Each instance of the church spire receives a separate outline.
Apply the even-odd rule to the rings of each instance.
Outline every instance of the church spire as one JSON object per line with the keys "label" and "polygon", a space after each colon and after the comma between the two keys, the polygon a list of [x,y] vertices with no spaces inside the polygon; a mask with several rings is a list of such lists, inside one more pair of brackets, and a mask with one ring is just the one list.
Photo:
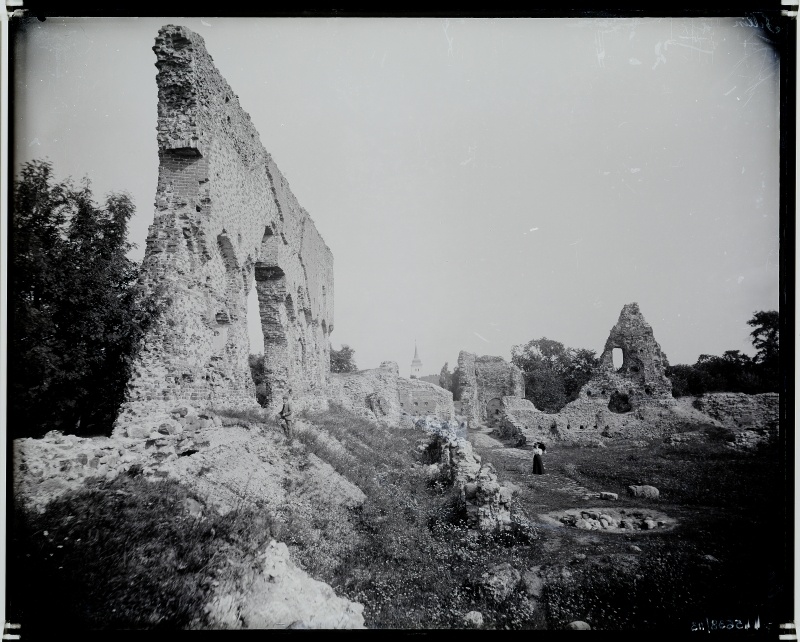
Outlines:
{"label": "church spire", "polygon": [[418,355],[418,350],[416,340],[415,341],[415,350],[414,357],[411,364],[411,373],[410,378],[414,379],[418,378],[421,374],[422,363]]}

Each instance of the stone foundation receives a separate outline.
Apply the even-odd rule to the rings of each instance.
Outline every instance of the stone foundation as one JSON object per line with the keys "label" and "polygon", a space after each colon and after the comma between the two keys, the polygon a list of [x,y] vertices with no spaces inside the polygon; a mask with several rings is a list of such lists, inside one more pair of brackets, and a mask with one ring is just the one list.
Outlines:
{"label": "stone foundation", "polygon": [[[354,414],[388,426],[398,426],[403,416],[432,416],[442,420],[451,420],[455,418],[452,395],[449,391],[429,383],[418,380],[405,379],[399,376],[399,366],[394,362],[383,362],[379,368],[352,373],[331,373],[326,395],[331,402],[341,405]],[[409,410],[401,406],[401,402],[409,406]]]}

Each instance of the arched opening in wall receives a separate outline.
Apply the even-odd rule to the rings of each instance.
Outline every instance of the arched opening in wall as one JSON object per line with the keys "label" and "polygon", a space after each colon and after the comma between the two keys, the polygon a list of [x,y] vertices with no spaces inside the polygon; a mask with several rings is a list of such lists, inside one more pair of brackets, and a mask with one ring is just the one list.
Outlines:
{"label": "arched opening in wall", "polygon": [[265,405],[269,405],[277,400],[290,385],[289,377],[290,367],[290,348],[288,344],[286,322],[287,315],[286,306],[286,278],[284,270],[273,262],[260,261],[255,264],[254,273],[264,349],[264,373],[266,385]]}
{"label": "arched opening in wall", "polygon": [[220,356],[225,350],[228,342],[228,329],[231,323],[237,320],[241,306],[242,286],[240,266],[233,246],[227,234],[224,230],[217,236],[217,247],[225,268],[225,285],[224,300],[219,308],[214,312],[216,325],[212,342],[213,350],[216,356]]}
{"label": "arched opening in wall", "polygon": [[496,424],[502,417],[502,400],[499,398],[494,398],[486,403],[486,419],[490,426],[491,425]]}
{"label": "arched opening in wall", "polygon": [[612,353],[612,360],[615,372],[621,369],[623,364],[624,360],[623,352],[621,348],[613,348]]}

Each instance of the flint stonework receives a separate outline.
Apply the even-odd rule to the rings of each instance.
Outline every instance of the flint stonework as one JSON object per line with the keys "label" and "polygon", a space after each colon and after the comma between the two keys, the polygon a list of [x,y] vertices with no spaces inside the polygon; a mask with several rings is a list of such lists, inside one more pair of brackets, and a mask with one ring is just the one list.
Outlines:
{"label": "flint stonework", "polygon": [[118,422],[179,401],[191,402],[196,406],[256,406],[254,385],[248,367],[247,294],[256,287],[265,346],[266,377],[270,407],[279,405],[281,395],[290,388],[304,406],[323,401],[329,369],[329,336],[333,329],[333,257],[307,212],[297,202],[231,87],[219,73],[200,36],[183,27],[169,25],[160,30],[153,48],[157,58],[159,170],[154,217],[147,239],[142,278],[147,290],[156,291],[166,310],[145,340],[128,389],[128,399]]}

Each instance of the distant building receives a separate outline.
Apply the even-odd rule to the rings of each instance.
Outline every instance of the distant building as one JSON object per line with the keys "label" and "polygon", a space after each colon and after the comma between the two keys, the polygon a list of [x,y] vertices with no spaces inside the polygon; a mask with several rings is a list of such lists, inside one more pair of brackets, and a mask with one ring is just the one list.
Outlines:
{"label": "distant building", "polygon": [[415,352],[414,357],[411,364],[411,371],[410,378],[415,379],[419,377],[421,373],[421,369],[423,364],[418,355],[418,351],[417,346],[415,341]]}

